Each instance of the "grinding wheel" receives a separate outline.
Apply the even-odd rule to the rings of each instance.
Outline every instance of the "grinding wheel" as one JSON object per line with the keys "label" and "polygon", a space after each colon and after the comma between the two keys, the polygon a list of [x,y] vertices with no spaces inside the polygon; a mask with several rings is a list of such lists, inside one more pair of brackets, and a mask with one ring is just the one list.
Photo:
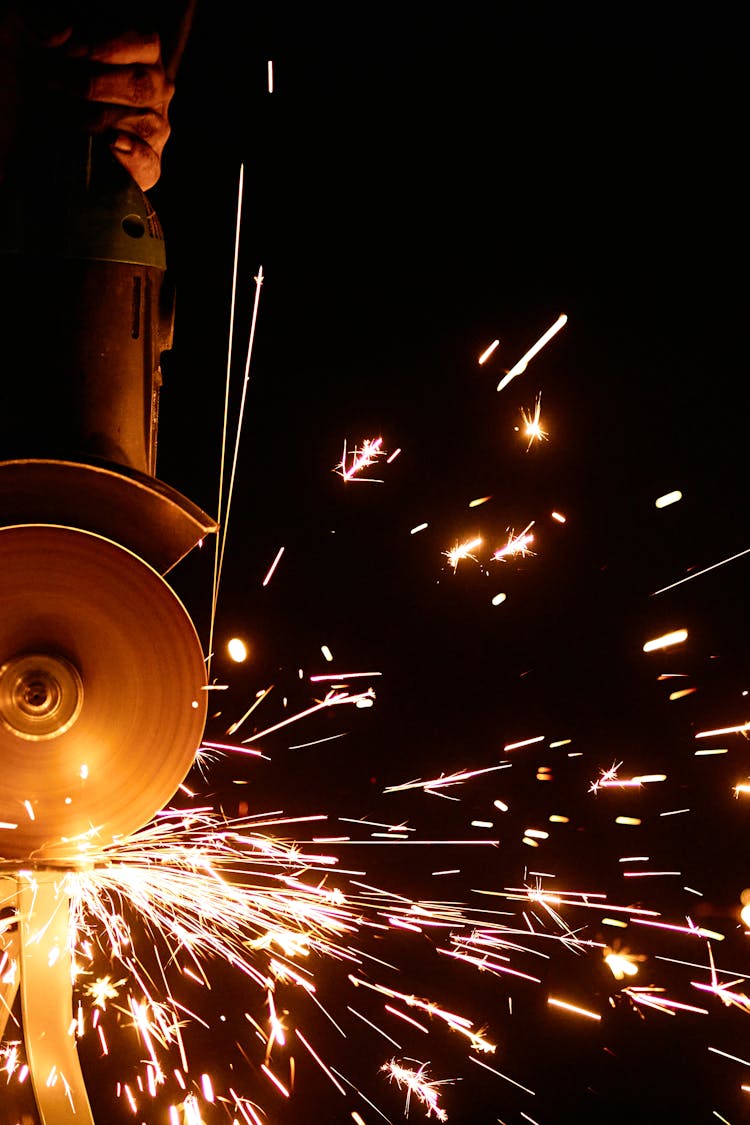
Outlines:
{"label": "grinding wheel", "polygon": [[193,762],[204,728],[206,714],[205,667],[200,643],[186,610],[164,580],[135,554],[102,537],[75,529],[46,524],[0,528],[0,857],[75,861],[144,825],[172,797]]}

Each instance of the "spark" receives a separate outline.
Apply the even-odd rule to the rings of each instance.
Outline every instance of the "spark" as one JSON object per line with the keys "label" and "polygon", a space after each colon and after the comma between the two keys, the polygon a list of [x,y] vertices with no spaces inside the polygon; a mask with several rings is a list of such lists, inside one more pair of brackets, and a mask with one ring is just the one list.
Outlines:
{"label": "spark", "polygon": [[94,1005],[106,1010],[106,1001],[114,999],[119,995],[119,990],[126,982],[125,978],[113,982],[110,976],[99,977],[99,978],[91,984],[86,987],[86,994],[93,998]]}
{"label": "spark", "polygon": [[395,1082],[398,1088],[406,1090],[406,1108],[405,1115],[408,1116],[410,1101],[412,1094],[427,1110],[427,1117],[435,1116],[439,1121],[448,1121],[447,1112],[439,1106],[439,1092],[438,1087],[453,1080],[444,1080],[436,1081],[428,1078],[428,1063],[421,1063],[418,1070],[401,1065],[393,1059],[384,1065],[381,1069],[388,1074],[390,1080]]}
{"label": "spark", "polygon": [[632,918],[633,924],[638,924],[703,938],[712,938],[716,940],[724,940],[724,935],[696,926],[688,919],[688,926],[679,926],[675,924],[663,923],[648,919],[637,917]]}
{"label": "spark", "polygon": [[656,508],[659,509],[669,506],[681,500],[682,498],[682,493],[678,489],[661,496],[656,499],[655,504]]}
{"label": "spark", "polygon": [[303,1035],[298,1028],[295,1028],[295,1033],[313,1058],[318,1064],[323,1071],[330,1079],[336,1088],[345,1096],[346,1092],[323,1061]]}
{"label": "spark", "polygon": [[654,986],[645,986],[643,987],[630,987],[623,989],[622,994],[630,999],[636,1004],[658,1010],[665,1014],[675,1015],[677,1011],[684,1011],[707,1015],[707,1010],[672,1000],[664,996],[664,990]]}
{"label": "spark", "polygon": [[473,1056],[469,1056],[469,1060],[506,1081],[523,1090],[534,1097],[536,1092],[528,1088],[506,1075]]}
{"label": "spark", "polygon": [[373,479],[360,476],[361,472],[374,464],[377,460],[386,455],[382,447],[384,439],[380,436],[376,438],[370,438],[363,440],[362,446],[349,451],[345,440],[342,459],[334,470],[346,482],[353,480],[364,481]]}
{"label": "spark", "polygon": [[521,414],[524,424],[524,436],[528,438],[527,453],[535,441],[539,441],[548,440],[548,432],[542,428],[540,419],[541,409],[541,392],[537,395],[533,412],[529,411],[527,412],[525,408],[521,408]]}
{"label": "spark", "polygon": [[288,750],[294,750],[301,749],[339,739],[346,736],[346,732],[341,733],[299,744],[289,745]]}
{"label": "spark", "polygon": [[267,84],[268,94],[273,93],[274,87],[273,60],[267,60]]}
{"label": "spark", "polygon": [[476,537],[461,544],[458,543],[450,550],[442,552],[448,559],[455,572],[460,561],[466,559],[470,559],[476,562],[476,556],[471,553],[481,545],[483,541],[481,537]]}
{"label": "spark", "polygon": [[262,587],[264,588],[269,584],[285,550],[283,545],[278,551],[262,583]]}
{"label": "spark", "polygon": [[290,1092],[272,1072],[264,1062],[260,1068],[275,1085],[285,1097],[289,1098]]}
{"label": "spark", "polygon": [[400,447],[394,450],[386,459],[386,464],[390,464],[399,456],[402,451]]}
{"label": "spark", "polygon": [[743,1065],[750,1066],[750,1061],[738,1057],[713,1047],[708,1047],[709,1051],[732,1060],[740,1063]]}
{"label": "spark", "polygon": [[740,552],[723,560],[685,577],[667,586],[654,591],[651,596],[655,596],[673,589],[682,584],[707,573],[715,569],[733,561],[750,553],[750,547]]}
{"label": "spark", "polygon": [[492,598],[492,605],[496,606],[501,604],[506,601],[507,595],[504,593],[499,593]]}
{"label": "spark", "polygon": [[448,775],[442,775],[438,778],[426,782],[420,779],[387,787],[383,790],[384,794],[418,788],[430,791],[458,784],[477,776],[496,771],[509,768],[508,762],[494,766],[481,769],[458,771]]}
{"label": "spark", "polygon": [[623,762],[619,762],[606,770],[600,770],[600,777],[590,784],[589,793],[596,793],[603,788],[639,788],[645,784],[660,782],[666,780],[666,775],[661,774],[643,775],[627,778],[618,778],[618,771]]}
{"label": "spark", "polygon": [[519,535],[515,535],[514,529],[509,528],[505,530],[509,540],[505,545],[497,549],[493,555],[493,560],[499,560],[517,556],[526,557],[527,554],[533,555],[535,553],[529,550],[529,546],[534,540],[533,534],[530,534],[530,530],[534,525],[535,521],[531,521]]}
{"label": "spark", "polygon": [[231,660],[236,663],[243,663],[248,658],[248,650],[246,644],[239,638],[234,637],[227,644],[227,650]]}
{"label": "spark", "polygon": [[687,639],[688,633],[686,629],[678,629],[665,634],[648,641],[643,646],[643,652],[650,652],[666,648],[683,642]]}
{"label": "spark", "polygon": [[518,749],[544,741],[545,735],[540,736],[535,736],[525,740],[519,741],[513,743],[505,744],[503,748],[503,752],[512,751]]}
{"label": "spark", "polygon": [[348,1010],[364,1022],[384,1038],[394,1045],[398,1050],[402,1050],[401,1045],[390,1036],[355,1009],[350,1006],[347,1006]]}
{"label": "spark", "polygon": [[[750,732],[750,722],[747,722],[733,726],[709,730],[698,732],[695,736],[696,739],[711,737],[725,734],[736,733],[743,733]],[[712,751],[718,753],[722,751]]]}
{"label": "spark", "polygon": [[433,1002],[399,992],[377,983],[367,981],[350,974],[348,979],[357,987],[363,987],[377,992],[390,998],[399,1000],[409,1007],[414,1007],[425,1012],[432,1017],[443,1021],[453,1030],[466,1037],[471,1041],[473,1049],[489,1053],[494,1053],[496,1047],[486,1039],[481,1032],[474,1031],[472,1022],[466,1018],[446,1011]]}
{"label": "spark", "polygon": [[336,680],[347,680],[355,678],[370,678],[382,676],[382,672],[374,671],[358,672],[334,673],[314,675],[309,676],[310,682],[322,682]]}
{"label": "spark", "polygon": [[488,495],[483,497],[475,498],[469,502],[469,508],[474,508],[480,506],[484,504],[492,499],[492,495]]}
{"label": "spark", "polygon": [[617,981],[622,980],[627,976],[633,976],[637,974],[638,970],[637,962],[645,959],[644,957],[631,954],[624,950],[619,952],[609,947],[605,947],[604,954],[604,960]]}
{"label": "spark", "polygon": [[566,517],[557,511],[553,511],[551,514],[551,518],[558,522],[563,524],[567,522]]}
{"label": "spark", "polygon": [[562,1000],[552,997],[548,997],[547,1003],[552,1006],[557,1007],[588,1018],[593,1020],[600,1021],[602,1017],[597,1013]]}
{"label": "spark", "polygon": [[411,529],[410,534],[413,535],[418,533],[426,529],[430,525],[426,522],[417,525]]}
{"label": "spark", "polygon": [[235,259],[232,292],[232,310],[230,324],[230,344],[227,365],[227,377],[225,397],[224,431],[222,437],[219,501],[217,524],[221,529],[221,537],[217,532],[212,602],[208,650],[208,672],[210,667],[219,590],[223,569],[239,452],[256,331],[261,292],[264,281],[263,266],[259,267],[258,274],[254,277],[255,287],[253,306],[236,430],[234,448],[229,480],[226,490],[226,502],[224,503],[224,481],[226,450],[226,432],[229,389],[229,376],[231,365],[231,336],[233,330],[239,238],[244,171],[241,167],[235,245]]}
{"label": "spark", "polygon": [[312,714],[327,708],[344,704],[357,704],[364,700],[371,700],[375,697],[371,688],[365,692],[354,696],[345,691],[339,692],[332,691],[327,694],[325,699],[302,712],[271,726],[247,739],[243,740],[243,744],[256,741],[265,736]]}
{"label": "spark", "polygon": [[518,375],[523,373],[531,359],[535,357],[538,353],[564,326],[568,319],[566,314],[561,314],[553,324],[505,375],[498,385],[497,390],[501,391]]}
{"label": "spark", "polygon": [[500,343],[499,339],[495,339],[482,353],[479,357],[478,360],[479,365],[483,365],[487,361],[497,348]]}
{"label": "spark", "polygon": [[231,724],[226,733],[231,737],[239,729],[253,712],[265,699],[272,690],[274,685],[270,685],[269,687],[258,692],[256,698],[240,719]]}

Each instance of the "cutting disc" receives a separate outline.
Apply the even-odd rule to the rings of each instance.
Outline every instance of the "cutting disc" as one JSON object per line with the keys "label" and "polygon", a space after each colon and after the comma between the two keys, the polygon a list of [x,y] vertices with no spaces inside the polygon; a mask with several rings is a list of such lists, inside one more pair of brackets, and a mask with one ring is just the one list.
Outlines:
{"label": "cutting disc", "polygon": [[144,825],[172,797],[192,763],[204,729],[206,710],[205,669],[201,647],[190,618],[176,595],[155,571],[130,551],[100,536],[67,527],[28,525],[0,528],[0,858],[79,859]]}

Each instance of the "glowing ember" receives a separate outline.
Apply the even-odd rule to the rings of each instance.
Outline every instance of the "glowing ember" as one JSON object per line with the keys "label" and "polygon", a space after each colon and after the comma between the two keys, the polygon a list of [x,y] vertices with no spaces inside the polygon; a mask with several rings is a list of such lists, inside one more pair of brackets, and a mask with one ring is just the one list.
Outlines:
{"label": "glowing ember", "polygon": [[673,646],[682,643],[687,639],[688,633],[686,629],[678,629],[662,635],[644,643],[643,648],[643,652],[651,652]]}
{"label": "glowing ember", "polygon": [[239,638],[232,638],[227,644],[227,650],[231,660],[236,663],[242,663],[247,660],[248,654],[248,650],[246,644]]}

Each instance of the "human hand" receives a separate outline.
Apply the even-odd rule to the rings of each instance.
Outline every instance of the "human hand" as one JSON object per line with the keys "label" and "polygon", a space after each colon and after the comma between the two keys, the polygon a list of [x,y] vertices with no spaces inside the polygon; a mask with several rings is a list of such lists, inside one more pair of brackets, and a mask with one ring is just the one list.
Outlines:
{"label": "human hand", "polygon": [[131,30],[107,37],[85,38],[74,29],[66,29],[50,49],[55,55],[52,80],[74,122],[86,132],[105,136],[113,154],[143,191],[151,188],[160,178],[162,152],[170,133],[168,112],[174,89],[165,72],[158,34]]}
{"label": "human hand", "polygon": [[18,137],[27,138],[38,125],[77,129],[85,133],[105,136],[112,153],[143,191],[150,189],[160,177],[162,152],[170,133],[168,111],[174,89],[163,64],[160,38],[155,32],[70,26],[52,25],[50,17],[43,21],[32,4],[33,16],[14,6],[0,18],[0,176]]}

